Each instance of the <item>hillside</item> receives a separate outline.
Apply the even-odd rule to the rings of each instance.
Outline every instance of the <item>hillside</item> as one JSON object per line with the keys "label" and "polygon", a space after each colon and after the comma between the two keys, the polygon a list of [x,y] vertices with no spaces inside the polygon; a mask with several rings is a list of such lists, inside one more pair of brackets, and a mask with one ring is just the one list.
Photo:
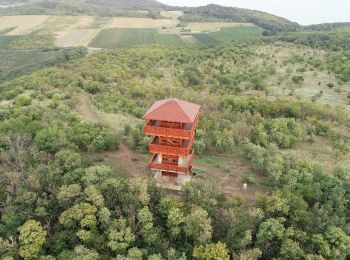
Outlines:
{"label": "hillside", "polygon": [[301,27],[296,23],[292,22],[284,18],[258,11],[232,7],[225,7],[217,5],[208,5],[203,7],[191,8],[184,8],[185,15],[179,18],[184,22],[193,22],[216,21],[245,22],[249,22],[268,30],[276,32],[281,31],[293,31]]}
{"label": "hillside", "polygon": [[[9,260],[83,260],[226,260],[233,259],[248,260],[292,259],[315,260],[350,260],[350,27],[346,24],[330,24],[301,27],[285,19],[256,11],[216,6],[188,8],[180,25],[178,18],[182,11],[169,11],[152,1],[127,1],[99,0],[58,1],[33,1],[17,0],[18,4],[31,2],[8,10],[16,11],[69,12],[75,15],[16,15],[0,17],[0,259]],[[155,179],[149,167],[152,154],[148,152],[150,137],[145,135],[143,115],[156,100],[178,98],[201,105],[193,146],[194,155],[191,181],[179,187],[177,178]],[[168,18],[152,19],[160,14]],[[149,17],[115,17],[124,15]],[[0,4],[15,1],[0,0]],[[173,162],[161,162],[173,167]],[[169,144],[168,149],[178,149]]]}
{"label": "hillside", "polygon": [[[343,80],[333,62],[347,66],[345,59],[334,61],[330,52],[293,43],[275,41],[254,41],[198,50],[154,46],[129,49],[104,51],[55,67],[50,67],[0,84],[0,202],[0,257],[7,259],[22,257],[32,259],[41,257],[63,259],[192,259],[207,259],[205,251],[218,254],[218,259],[228,259],[228,253],[239,259],[305,259],[317,256],[317,259],[346,259],[350,251],[350,227],[349,210],[350,184],[348,180],[350,127],[349,120],[349,80]],[[202,104],[199,127],[196,134],[194,168],[197,176],[178,194],[156,187],[147,166],[151,155],[145,153],[149,139],[143,135],[141,117],[153,101],[168,97],[176,97]],[[248,192],[241,191],[242,183],[248,183]]]}
{"label": "hillside", "polygon": [[[156,1],[152,0],[140,1],[142,0],[101,0],[103,1],[95,0],[80,0],[74,1],[64,0],[60,1],[56,0],[41,0],[37,1],[33,0],[28,0],[26,1],[22,1],[21,5],[0,9],[0,15],[18,15],[22,14],[31,15],[45,14],[68,15],[80,15],[115,16],[129,16],[142,17],[146,16],[155,17],[159,14],[161,8],[166,8],[166,6]],[[9,1],[0,2],[1,3],[5,4]]]}
{"label": "hillside", "polygon": [[[293,31],[300,27],[299,25],[283,18],[262,12],[239,8],[229,7],[225,7],[217,5],[209,5],[201,7],[189,8],[170,7],[153,0],[148,0],[144,1],[138,0],[86,0],[72,1],[66,0],[60,1],[56,0],[36,1],[30,0],[24,1],[20,1],[25,4],[4,9],[0,9],[0,15],[41,14],[87,15],[108,16],[128,16],[141,17],[146,16],[155,18],[160,16],[160,10],[180,10],[186,13],[179,19],[184,22],[208,22],[218,21],[252,23],[267,30],[275,32],[280,31]],[[8,0],[2,0],[0,3],[8,3]],[[141,11],[148,11],[148,13],[140,12]]]}

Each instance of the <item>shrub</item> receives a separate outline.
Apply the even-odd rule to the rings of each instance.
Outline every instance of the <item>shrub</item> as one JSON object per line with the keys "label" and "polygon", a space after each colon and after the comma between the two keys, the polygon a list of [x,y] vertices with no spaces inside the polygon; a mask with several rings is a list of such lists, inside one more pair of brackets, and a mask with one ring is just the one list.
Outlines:
{"label": "shrub", "polygon": [[300,84],[304,81],[304,77],[300,75],[296,76],[294,76],[292,77],[292,81],[296,84]]}
{"label": "shrub", "polygon": [[63,147],[67,145],[67,141],[65,133],[62,128],[60,128],[57,126],[52,126],[54,127],[50,127],[43,129],[37,133],[34,142],[39,149],[52,153],[54,153],[58,151]]}
{"label": "shrub", "polygon": [[102,126],[89,123],[76,123],[72,128],[68,130],[67,135],[68,140],[78,146],[78,148],[84,151],[99,151],[111,149],[116,149],[119,143],[117,136],[114,136],[112,132],[106,128]]}
{"label": "shrub", "polygon": [[15,101],[15,104],[21,106],[28,106],[32,104],[32,99],[30,97],[26,96],[18,96]]}
{"label": "shrub", "polygon": [[330,88],[334,88],[335,84],[334,86],[334,83],[327,83],[327,87]]}
{"label": "shrub", "polygon": [[290,148],[300,139],[301,135],[301,126],[293,119],[288,119],[283,118],[279,119],[274,119],[266,121],[260,124],[252,131],[251,135],[251,139],[253,143],[266,147],[271,143],[275,143],[281,148]]}
{"label": "shrub", "polygon": [[248,175],[243,175],[241,178],[241,182],[244,183],[250,184],[254,184],[254,182],[252,178]]}

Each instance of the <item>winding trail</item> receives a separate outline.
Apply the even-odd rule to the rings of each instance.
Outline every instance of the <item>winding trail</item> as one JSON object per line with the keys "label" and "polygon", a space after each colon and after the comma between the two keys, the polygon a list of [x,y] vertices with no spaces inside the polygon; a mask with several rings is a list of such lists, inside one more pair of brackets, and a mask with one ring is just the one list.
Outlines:
{"label": "winding trail", "polygon": [[97,114],[92,107],[91,102],[90,104],[90,99],[87,93],[82,93],[80,96],[80,100],[79,113],[88,121],[94,123],[98,123],[101,121],[99,116]]}
{"label": "winding trail", "polygon": [[[125,144],[121,143],[119,147],[118,151],[108,151],[99,153],[104,157],[105,161],[118,168],[121,167],[123,171],[127,173],[127,176],[133,178],[142,176],[146,176],[148,173],[148,165],[149,155],[135,152],[129,149]],[[101,123],[105,125],[113,131],[115,131],[115,127],[106,121],[103,117],[103,112],[102,114],[98,113],[91,103],[89,94],[83,92],[80,96],[80,103],[78,109],[78,111],[83,118],[87,121],[93,123]],[[117,158],[119,165],[115,166],[114,163]]]}

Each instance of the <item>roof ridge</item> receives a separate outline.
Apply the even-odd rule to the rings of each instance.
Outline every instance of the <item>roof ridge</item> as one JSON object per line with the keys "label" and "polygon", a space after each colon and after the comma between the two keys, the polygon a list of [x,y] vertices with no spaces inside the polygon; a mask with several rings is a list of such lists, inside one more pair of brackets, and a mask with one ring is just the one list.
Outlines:
{"label": "roof ridge", "polygon": [[178,101],[179,101],[179,100],[175,98],[176,99],[172,101],[176,103],[176,104],[182,112],[187,118],[190,122],[191,120],[189,116],[186,111],[182,108]]}
{"label": "roof ridge", "polygon": [[193,123],[197,114],[198,114],[201,105],[195,104],[190,102],[175,98],[169,98],[157,101],[156,101],[146,113],[144,116],[144,119],[149,119],[166,121],[170,121],[188,123]]}

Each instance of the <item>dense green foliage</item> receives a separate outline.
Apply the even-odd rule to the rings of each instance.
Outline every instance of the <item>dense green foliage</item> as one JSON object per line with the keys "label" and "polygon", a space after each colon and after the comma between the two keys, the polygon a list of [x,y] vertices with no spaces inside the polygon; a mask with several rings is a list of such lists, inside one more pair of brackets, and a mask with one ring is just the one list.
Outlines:
{"label": "dense green foliage", "polygon": [[[224,46],[201,49],[176,48],[154,46],[104,51],[0,83],[0,258],[89,259],[228,259],[230,255],[240,259],[347,259],[350,251],[350,186],[348,169],[340,163],[348,163],[350,123],[348,113],[304,96],[270,94],[271,85],[282,87],[289,84],[291,90],[300,88],[305,81],[322,73],[332,76],[333,64],[345,69],[348,61],[334,56],[344,52],[321,54],[315,49],[308,48],[303,52],[299,44],[268,41],[230,43]],[[257,196],[257,203],[248,203],[240,198],[228,196],[220,192],[212,185],[195,182],[185,185],[182,192],[173,197],[157,187],[152,179],[142,178],[122,179],[117,170],[90,158],[100,155],[118,160],[113,152],[121,140],[135,150],[143,150],[149,140],[145,138],[138,120],[154,101],[172,96],[202,104],[195,148],[197,155],[219,155],[229,160],[240,155],[246,168],[250,167],[254,175],[264,180],[264,192]],[[128,122],[114,122],[125,131],[113,131],[106,125],[89,122],[77,113],[82,95],[90,97],[92,105],[102,114],[127,116]],[[299,155],[298,146],[303,145],[315,150],[314,141],[325,146],[323,156],[310,158],[308,153]],[[328,89],[333,83],[328,78],[319,84]],[[346,69],[334,76],[346,75]],[[13,41],[5,38],[9,47]],[[324,160],[332,161],[329,166]],[[336,57],[334,62],[329,58]]]}

